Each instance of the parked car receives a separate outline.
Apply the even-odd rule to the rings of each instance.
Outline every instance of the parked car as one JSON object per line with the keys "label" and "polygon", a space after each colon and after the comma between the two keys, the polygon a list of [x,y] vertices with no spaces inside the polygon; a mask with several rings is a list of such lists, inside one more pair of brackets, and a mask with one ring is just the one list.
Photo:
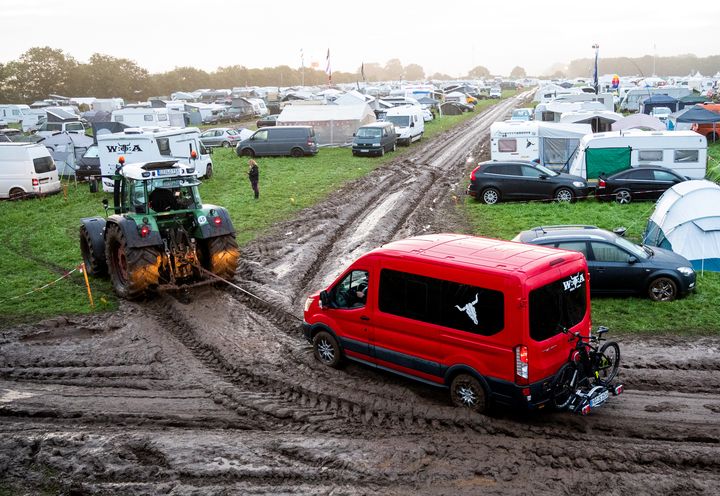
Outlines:
{"label": "parked car", "polygon": [[275,126],[277,122],[277,120],[280,114],[271,114],[259,119],[256,123],[257,127],[259,128],[264,127]]}
{"label": "parked car", "polygon": [[357,132],[353,134],[352,155],[375,155],[382,156],[387,152],[396,151],[397,137],[393,123],[389,122],[377,122],[370,124],[364,125],[358,128]]}
{"label": "parked car", "polygon": [[278,156],[289,155],[295,157],[301,157],[305,155],[315,155],[318,150],[314,129],[310,126],[280,126],[262,128],[256,131],[248,138],[239,142],[236,148],[236,153],[240,156]]}
{"label": "parked car", "polygon": [[572,202],[579,198],[585,198],[589,191],[587,181],[578,176],[555,172],[537,163],[520,161],[510,162],[489,161],[480,164],[471,173],[470,178],[471,182],[466,193],[487,204],[494,204],[501,201],[518,200],[555,200],[565,202]]}
{"label": "parked car", "polygon": [[47,194],[56,193],[62,189],[55,163],[47,148],[41,144],[25,143],[0,143],[0,198],[20,199],[32,196],[39,196]]}
{"label": "parked car", "polygon": [[656,247],[635,244],[615,233],[593,226],[559,226],[537,227],[520,233],[512,240],[521,242],[581,252],[586,257],[590,275],[590,287],[592,294],[629,295],[633,294],[644,295],[655,301],[670,301],[687,294],[695,288],[696,274],[688,260],[672,251]]}
{"label": "parked car", "polygon": [[659,119],[663,123],[667,122],[668,118],[672,111],[669,107],[655,107],[650,110],[650,115]]}
{"label": "parked car", "polygon": [[531,108],[519,108],[513,110],[510,121],[529,121],[532,119],[533,111],[535,111]]}
{"label": "parked car", "polygon": [[634,168],[619,172],[608,177],[600,176],[595,192],[596,198],[600,200],[614,200],[621,204],[627,204],[634,200],[656,200],[668,189],[680,182],[689,180],[676,172],[660,166]]}
{"label": "parked car", "polygon": [[502,89],[499,87],[493,87],[492,89],[491,87],[489,94],[489,98],[502,98]]}
{"label": "parked car", "polygon": [[228,128],[212,128],[200,134],[200,140],[205,147],[217,147],[221,146],[225,148],[235,147],[240,140],[241,140],[239,134],[234,129]]}
{"label": "parked car", "polygon": [[75,171],[76,180],[86,180],[94,176],[101,176],[101,170],[98,145],[90,145],[81,158],[76,163],[77,167]]}

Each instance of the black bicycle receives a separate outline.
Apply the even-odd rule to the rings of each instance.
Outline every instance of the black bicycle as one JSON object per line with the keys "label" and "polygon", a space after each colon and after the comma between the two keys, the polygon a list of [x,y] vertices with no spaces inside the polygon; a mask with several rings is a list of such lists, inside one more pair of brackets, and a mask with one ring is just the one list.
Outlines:
{"label": "black bicycle", "polygon": [[[570,339],[577,341],[571,354],[570,359],[560,370],[557,374],[553,386],[553,402],[556,409],[562,410],[567,409],[575,412],[588,413],[590,409],[598,406],[605,402],[611,393],[615,395],[622,393],[623,385],[613,386],[612,381],[617,377],[620,361],[620,351],[619,346],[616,342],[608,341],[600,346],[601,341],[605,341],[604,335],[608,332],[608,328],[602,326],[597,329],[597,334],[588,338],[582,336],[579,332],[575,332]],[[563,329],[563,333],[568,333],[568,329]]]}

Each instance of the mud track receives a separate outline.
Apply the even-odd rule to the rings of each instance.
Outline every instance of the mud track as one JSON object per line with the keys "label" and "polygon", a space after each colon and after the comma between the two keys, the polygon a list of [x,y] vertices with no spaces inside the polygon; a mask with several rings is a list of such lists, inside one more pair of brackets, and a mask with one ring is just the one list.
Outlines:
{"label": "mud track", "polygon": [[720,341],[716,339],[642,338],[620,337],[623,356],[621,376],[629,392],[585,418],[546,412],[527,416],[497,409],[487,416],[470,415],[449,405],[444,391],[352,364],[339,371],[319,366],[301,335],[298,320],[306,294],[325,286],[351,259],[384,242],[414,234],[469,230],[457,205],[465,190],[468,157],[484,158],[490,124],[520,104],[525,95],[495,106],[463,125],[417,147],[412,153],[343,188],[326,201],[277,226],[270,234],[246,247],[235,282],[262,300],[233,289],[200,288],[188,303],[166,295],[144,303],[124,303],[116,314],[70,320],[60,317],[37,325],[17,327],[0,332],[0,488],[19,494],[263,494],[716,494],[720,477]]}

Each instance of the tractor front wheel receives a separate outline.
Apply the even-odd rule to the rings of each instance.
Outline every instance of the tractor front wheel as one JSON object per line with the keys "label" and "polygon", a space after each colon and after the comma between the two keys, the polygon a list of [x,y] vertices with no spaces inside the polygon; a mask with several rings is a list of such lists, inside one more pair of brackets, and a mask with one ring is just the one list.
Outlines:
{"label": "tractor front wheel", "polygon": [[234,235],[228,234],[207,239],[206,242],[206,253],[205,268],[214,274],[224,279],[233,279],[238,266],[239,254],[239,248]]}
{"label": "tractor front wheel", "polygon": [[132,299],[140,297],[159,282],[159,270],[161,262],[161,253],[159,248],[153,246],[143,247],[128,247],[125,236],[120,227],[110,223],[107,227],[106,242],[106,259],[114,291],[121,298]]}
{"label": "tractor front wheel", "polygon": [[107,272],[107,266],[104,253],[98,253],[93,247],[92,237],[86,227],[83,225],[80,229],[80,242],[81,254],[88,274],[95,276],[104,276]]}

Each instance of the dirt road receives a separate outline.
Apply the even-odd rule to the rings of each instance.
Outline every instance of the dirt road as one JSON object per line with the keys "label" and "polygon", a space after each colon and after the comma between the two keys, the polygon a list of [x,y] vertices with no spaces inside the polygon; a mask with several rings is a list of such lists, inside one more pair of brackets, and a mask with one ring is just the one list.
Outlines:
{"label": "dirt road", "polygon": [[247,247],[235,282],[264,300],[259,301],[237,290],[206,288],[193,293],[190,303],[163,296],[149,302],[125,303],[112,315],[57,319],[0,332],[0,494],[170,494],[174,495],[239,494],[716,494],[720,479],[720,339],[620,338],[623,355],[621,375],[628,392],[585,418],[550,412],[520,416],[504,410],[480,417],[449,406],[445,391],[352,364],[339,371],[319,366],[301,335],[298,321],[306,295],[328,283],[350,260],[377,245],[412,234],[468,230],[455,204],[463,195],[467,157],[481,158],[491,124],[520,103],[513,99],[502,103],[400,159],[351,184],[325,202],[276,227],[272,233]]}

